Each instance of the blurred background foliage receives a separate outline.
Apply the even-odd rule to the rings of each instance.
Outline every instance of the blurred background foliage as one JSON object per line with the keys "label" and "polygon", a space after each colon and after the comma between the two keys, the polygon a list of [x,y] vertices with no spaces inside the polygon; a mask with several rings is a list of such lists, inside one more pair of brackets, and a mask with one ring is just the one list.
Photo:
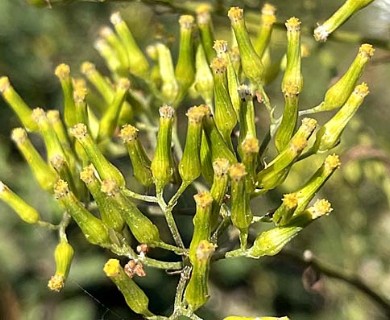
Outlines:
{"label": "blurred background foliage", "polygon": [[[318,104],[330,83],[348,67],[359,47],[359,41],[347,40],[350,33],[379,40],[381,45],[365,72],[363,79],[369,83],[371,93],[351,125],[347,127],[343,140],[336,150],[343,158],[343,168],[328,182],[321,193],[333,203],[334,214],[310,226],[278,256],[259,260],[235,259],[221,260],[213,264],[210,277],[212,298],[200,312],[204,319],[220,319],[229,314],[258,315],[265,314],[288,315],[293,319],[388,319],[382,310],[364,294],[340,281],[313,273],[293,256],[309,249],[320,259],[348,273],[356,274],[381,294],[390,299],[390,171],[390,96],[387,91],[390,77],[390,2],[378,0],[350,20],[341,30],[339,41],[335,38],[324,44],[315,43],[310,33],[315,24],[326,19],[343,1],[316,0],[282,1],[268,1],[278,7],[278,21],[283,22],[291,16],[299,17],[306,32],[303,41],[310,53],[303,63],[304,89],[301,95],[301,108],[305,109]],[[0,74],[9,76],[15,88],[32,107],[58,108],[62,105],[61,89],[53,74],[54,67],[61,62],[69,63],[73,73],[77,75],[81,61],[93,61],[100,70],[106,70],[93,45],[101,26],[108,23],[110,14],[115,10],[120,10],[143,49],[157,37],[177,38],[178,30],[177,23],[178,13],[169,8],[141,3],[74,3],[49,9],[39,9],[28,6],[24,0],[1,0],[0,5]],[[101,272],[108,255],[88,245],[79,233],[70,231],[71,243],[77,248],[67,287],[59,294],[49,292],[45,285],[54,271],[53,252],[57,240],[55,234],[24,224],[6,207],[0,203],[0,319],[53,319],[57,320],[100,319],[137,319],[127,309],[123,298]],[[0,178],[41,212],[45,218],[55,220],[59,217],[58,208],[50,196],[40,191],[26,166],[9,140],[9,131],[19,124],[7,106],[0,100]],[[152,311],[160,312],[169,309],[178,277],[150,269],[147,277],[140,281],[150,298]],[[305,168],[299,166],[285,184],[260,203],[253,203],[255,213],[262,214],[278,205],[282,194],[297,187],[304,171],[309,171],[305,162]],[[225,5],[242,5],[247,9],[250,30],[254,30],[263,1],[250,0],[246,1],[225,1]],[[274,105],[283,106],[280,75],[267,89]],[[217,15],[214,20],[218,37],[229,38],[228,21],[227,16]],[[273,35],[274,54],[281,55],[285,47],[285,33],[281,27]],[[311,173],[321,160],[313,158]],[[320,118],[327,119],[330,114],[323,114]]]}

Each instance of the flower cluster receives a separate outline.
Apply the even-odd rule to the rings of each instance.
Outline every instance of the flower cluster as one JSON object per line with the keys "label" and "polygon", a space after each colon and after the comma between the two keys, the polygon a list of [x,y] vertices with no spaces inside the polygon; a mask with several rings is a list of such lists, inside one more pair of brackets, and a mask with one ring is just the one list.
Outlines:
{"label": "flower cluster", "polygon": [[[73,78],[69,65],[61,64],[55,70],[63,91],[63,116],[57,110],[31,109],[17,93],[7,77],[0,78],[0,91],[4,99],[15,112],[23,127],[13,129],[12,139],[25,159],[42,189],[53,194],[64,211],[63,219],[57,226],[42,220],[39,213],[0,181],[0,199],[13,208],[23,221],[59,231],[59,243],[55,251],[56,273],[49,282],[49,288],[58,292],[64,285],[72,262],[73,250],[66,236],[66,228],[72,220],[76,223],[88,242],[128,258],[129,262],[123,269],[118,259],[109,259],[103,270],[123,294],[129,307],[135,312],[151,319],[156,317],[149,309],[147,296],[133,280],[134,276],[146,276],[143,265],[170,270],[182,270],[174,313],[196,319],[194,312],[207,302],[209,267],[214,257],[231,258],[241,256],[252,258],[275,255],[293,238],[311,222],[333,211],[330,204],[325,198],[312,201],[319,190],[341,164],[336,154],[327,154],[321,166],[296,190],[284,195],[279,207],[271,213],[254,212],[251,203],[252,199],[262,197],[285,182],[295,164],[316,154],[329,153],[339,142],[344,129],[368,93],[367,84],[358,82],[365,66],[375,52],[371,45],[363,44],[345,74],[325,92],[323,101],[315,107],[299,111],[299,95],[304,89],[301,68],[301,22],[295,16],[287,20],[285,65],[278,66],[276,72],[284,71],[281,87],[285,102],[281,118],[275,118],[273,105],[265,90],[267,84],[275,78],[274,64],[270,64],[270,44],[276,9],[267,3],[262,10],[258,35],[253,39],[247,31],[243,9],[233,6],[228,13],[233,33],[233,42],[215,39],[209,6],[200,5],[195,16],[184,15],[179,18],[180,31],[179,50],[176,63],[168,46],[162,40],[146,48],[147,55],[140,49],[126,23],[118,12],[111,16],[112,28],[104,27],[95,45],[112,75],[108,78],[89,62],[82,63],[81,69],[84,79]],[[189,185],[194,189],[193,236],[188,246],[183,241],[173,211],[182,195],[189,192]],[[349,1],[315,32],[315,37],[322,41],[353,13],[372,1]],[[173,239],[162,239],[160,228],[150,216],[148,210],[140,209],[139,202],[152,203],[159,207],[167,222]],[[128,153],[137,186],[130,185],[125,176],[111,161],[115,156]],[[172,251],[179,257],[177,262],[160,261],[148,257],[148,249],[157,247]],[[179,143],[177,110],[185,108],[188,120],[184,148]],[[257,129],[258,112],[267,112],[270,120],[269,132],[261,137]],[[321,125],[314,119],[299,116],[336,109],[335,115]],[[40,135],[46,148],[46,160],[37,150],[28,135]],[[237,230],[238,240],[228,245],[219,240],[230,229]],[[253,225],[260,222],[270,224],[268,230],[255,235]],[[276,155],[266,152],[274,147]],[[233,316],[224,319],[245,319]],[[137,243],[130,241],[129,233]],[[143,188],[145,193],[134,192]],[[167,200],[173,189],[175,194]]]}

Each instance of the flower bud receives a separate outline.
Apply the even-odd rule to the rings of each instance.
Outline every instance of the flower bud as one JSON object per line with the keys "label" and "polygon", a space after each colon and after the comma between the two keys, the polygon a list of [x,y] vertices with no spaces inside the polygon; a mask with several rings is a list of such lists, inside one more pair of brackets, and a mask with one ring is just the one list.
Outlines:
{"label": "flower bud", "polygon": [[244,165],[248,174],[247,173],[246,180],[246,192],[251,193],[254,191],[256,182],[256,173],[258,156],[260,147],[259,140],[253,137],[247,137],[243,142],[241,146],[242,156],[242,162]]}
{"label": "flower bud", "polygon": [[211,151],[208,140],[207,139],[204,130],[202,131],[201,146],[200,153],[201,169],[202,175],[209,185],[211,185],[213,181],[213,174],[214,176],[212,161]]}
{"label": "flower bud", "polygon": [[226,63],[226,69],[227,85],[230,99],[237,116],[238,116],[241,104],[241,100],[239,96],[238,91],[239,82],[233,62],[231,56],[228,51],[228,46],[226,41],[222,40],[216,40],[213,47],[217,53],[217,57],[223,59]]}
{"label": "flower bud", "polygon": [[296,215],[303,211],[318,191],[330,177],[334,172],[334,171],[340,167],[340,161],[338,156],[333,154],[334,155],[328,155],[322,165],[303,186],[303,187],[296,191],[295,192],[298,199],[298,203],[297,207],[294,211],[294,215]]}
{"label": "flower bud", "polygon": [[17,128],[12,131],[11,139],[16,143],[19,150],[22,154],[26,161],[29,165],[35,177],[41,188],[52,193],[54,184],[58,178],[56,172],[45,162],[32,144],[27,135],[26,131],[22,128]]}
{"label": "flower bud", "polygon": [[32,111],[28,105],[24,101],[14,89],[11,84],[8,77],[0,77],[0,92],[7,103],[12,109],[18,117],[21,122],[26,129],[30,131],[37,131],[38,127],[36,123],[32,120],[31,115]]}
{"label": "flower bud", "polygon": [[110,199],[109,200],[112,205],[114,209],[119,211],[121,216],[126,222],[135,238],[138,242],[150,245],[154,245],[161,241],[157,227],[134,205],[132,201],[127,198],[121,191],[115,181],[111,180],[102,180],[101,191],[107,195]]}
{"label": "flower bud", "polygon": [[201,105],[202,106],[195,106],[189,109],[187,113],[188,121],[187,133],[184,151],[178,167],[180,175],[184,183],[189,184],[194,180],[200,176],[201,172],[201,168],[200,149],[201,145],[202,125],[202,120],[207,110],[205,106]]}
{"label": "flower bud", "polygon": [[327,111],[333,110],[343,106],[354,90],[358,81],[362,74],[365,66],[370,59],[373,55],[375,51],[371,44],[362,44],[356,57],[344,75],[333,85],[328,89],[325,95],[324,101],[317,106],[313,108],[301,111],[300,114],[306,114],[318,112]]}
{"label": "flower bud", "polygon": [[238,87],[238,92],[242,103],[241,107],[239,111],[239,121],[240,125],[239,136],[239,140],[238,151],[241,157],[243,157],[242,150],[242,144],[245,139],[250,138],[255,138],[256,136],[255,114],[253,102],[253,95],[250,89],[247,85],[242,85]]}
{"label": "flower bud", "polygon": [[1,200],[12,208],[15,212],[24,222],[32,224],[37,223],[40,218],[38,211],[29,205],[22,199],[5,185],[1,180],[0,182],[0,200]]}
{"label": "flower bud", "polygon": [[128,73],[129,65],[129,59],[127,51],[123,43],[116,33],[109,27],[105,27],[101,28],[100,33],[99,31],[101,37],[105,40],[106,40],[108,45],[111,47],[112,53],[114,55],[115,55],[119,63],[118,69],[116,71],[120,74],[124,75]]}
{"label": "flower bud", "polygon": [[253,47],[247,30],[245,25],[243,13],[243,9],[236,7],[231,7],[228,13],[234,33],[239,49],[241,57],[241,61],[243,70],[247,78],[255,85],[260,86],[263,84],[264,68],[260,58],[257,54]]}
{"label": "flower bud", "polygon": [[106,64],[109,70],[113,73],[119,73],[123,72],[123,69],[121,64],[115,51],[108,43],[105,39],[101,38],[100,38],[94,43],[94,47],[105,61]]}
{"label": "flower bud", "polygon": [[250,208],[250,193],[246,189],[246,178],[247,173],[244,165],[240,163],[232,164],[229,169],[229,173],[231,184],[231,218],[233,225],[239,229],[240,233],[240,241],[242,249],[246,249],[249,227],[252,221],[253,216],[252,212]]}
{"label": "flower bud", "polygon": [[262,58],[265,51],[269,44],[273,28],[273,26],[276,21],[276,15],[275,17],[276,8],[272,5],[268,3],[265,3],[262,8],[261,13],[261,21],[260,28],[254,43],[255,52],[256,51],[260,58]]}
{"label": "flower bud", "polygon": [[314,36],[316,41],[320,41],[325,42],[330,34],[334,31],[350,18],[355,13],[369,4],[375,0],[346,0],[342,6],[326,21],[321,25],[318,26],[314,31]]}
{"label": "flower bud", "polygon": [[114,95],[114,92],[111,83],[106,79],[104,77],[96,68],[96,67],[93,63],[89,62],[83,62],[81,66],[81,72],[85,75],[89,82],[91,82],[96,89],[101,94],[105,101],[111,101]]}
{"label": "flower bud", "polygon": [[139,286],[135,283],[133,279],[128,276],[120,265],[119,260],[115,259],[109,259],[105,265],[103,270],[108,277],[114,282],[118,289],[123,295],[125,299],[127,304],[131,310],[138,314],[142,314],[146,317],[150,317],[154,315],[148,309],[149,300],[148,298]]}
{"label": "flower bud", "polygon": [[210,111],[204,116],[203,121],[203,126],[204,130],[211,153],[211,157],[212,161],[220,157],[225,158],[231,163],[236,163],[237,161],[236,157],[233,152],[226,143],[223,137],[217,128],[212,115]]}
{"label": "flower bud", "polygon": [[236,113],[229,96],[226,67],[227,69],[227,62],[224,58],[220,58],[216,57],[212,62],[211,67],[213,72],[214,80],[214,113],[215,123],[217,127],[224,139],[227,145],[230,146],[231,144],[231,133],[237,122]]}
{"label": "flower bud", "polygon": [[198,309],[206,303],[209,297],[208,290],[208,283],[209,269],[210,259],[215,250],[215,246],[206,240],[201,240],[197,246],[196,251],[196,260],[191,260],[193,267],[190,280],[185,291],[184,295],[190,309],[194,311]]}
{"label": "flower bud", "polygon": [[302,124],[290,141],[287,146],[274,160],[270,162],[266,168],[259,172],[257,176],[258,186],[264,190],[269,190],[275,188],[283,182],[287,176],[292,165],[298,158],[307,145],[308,140],[313,132],[317,124],[316,120],[308,118],[302,119]]}
{"label": "flower bud", "polygon": [[210,191],[210,193],[214,200],[213,205],[210,222],[211,230],[215,230],[217,226],[218,219],[221,206],[225,197],[228,185],[228,172],[230,165],[228,160],[223,158],[217,158],[213,163],[214,174],[213,181]]}
{"label": "flower bud", "polygon": [[64,103],[64,119],[67,126],[70,127],[77,123],[76,116],[76,109],[75,104],[73,98],[73,87],[72,80],[70,76],[70,67],[65,64],[61,64],[56,67],[55,71],[55,75],[57,76],[60,81],[63,93]]}
{"label": "flower bud", "polygon": [[198,247],[201,241],[205,240],[209,241],[211,232],[210,223],[211,212],[212,210],[213,198],[209,192],[205,191],[194,196],[196,204],[196,211],[195,215],[193,219],[194,228],[193,235],[190,246],[189,251],[189,256],[191,263],[195,263],[198,260],[197,255]]}
{"label": "flower bud", "polygon": [[195,80],[195,89],[200,95],[206,103],[208,105],[212,105],[213,93],[214,84],[213,80],[213,76],[208,63],[206,57],[203,47],[199,44],[196,54],[196,66],[195,71],[196,69]]}
{"label": "flower bud", "polygon": [[[300,25],[301,23],[299,19],[292,17],[286,21],[287,35],[287,64],[283,78],[282,83],[282,93],[290,92],[292,94],[298,95],[302,91],[303,83],[303,79],[301,71],[301,54]],[[291,92],[291,88],[295,88],[295,92]]]}
{"label": "flower bud", "polygon": [[179,92],[176,98],[175,105],[179,104],[188,92],[188,88],[193,84],[195,77],[195,68],[194,51],[193,36],[194,18],[189,15],[182,15],[179,20],[180,28],[180,39],[178,60],[176,65],[175,72],[175,76],[177,80],[179,87]]}
{"label": "flower bud", "polygon": [[157,193],[162,192],[163,188],[172,180],[174,173],[174,164],[171,151],[172,130],[172,126],[174,121],[174,117],[175,113],[173,108],[169,106],[165,105],[159,109],[160,115],[159,128],[157,140],[157,144],[155,152],[151,165],[151,169],[153,176],[154,182],[156,186]]}
{"label": "flower bud", "polygon": [[149,69],[149,64],[146,58],[141,50],[137,44],[130,30],[127,25],[123,20],[119,12],[116,12],[111,15],[111,21],[124,47],[127,54],[129,68],[130,72],[137,76],[141,78],[147,78]]}
{"label": "flower bud", "polygon": [[31,116],[38,126],[42,137],[44,141],[47,153],[47,158],[50,159],[55,156],[59,155],[65,158],[65,154],[59,141],[47,118],[45,111],[41,108],[35,108],[32,112]]}
{"label": "flower bud", "polygon": [[205,3],[198,6],[196,10],[197,16],[196,15],[198,29],[199,31],[201,43],[207,58],[208,63],[212,63],[211,62],[215,55],[214,50],[213,52],[214,35],[211,17],[210,10],[211,12],[211,6]]}
{"label": "flower bud", "polygon": [[167,46],[161,43],[156,45],[158,56],[158,60],[160,71],[161,78],[162,82],[161,92],[164,99],[166,103],[170,104],[174,103],[175,100],[179,92],[179,86],[176,79],[173,65],[171,53]]}
{"label": "flower bud", "polygon": [[111,138],[117,126],[120,113],[128,91],[130,86],[130,81],[125,78],[121,78],[118,82],[116,91],[112,101],[100,120],[98,139],[100,141]]}
{"label": "flower bud", "polygon": [[293,135],[297,125],[298,114],[298,110],[299,106],[298,103],[298,99],[297,88],[294,86],[287,85],[284,92],[285,104],[281,122],[275,134],[275,145],[278,151],[281,152],[285,149]]}
{"label": "flower bud", "polygon": [[287,224],[291,218],[294,213],[294,212],[298,205],[298,197],[296,193],[289,193],[291,194],[286,194],[284,195],[282,200],[282,204],[277,208],[272,217],[272,219],[276,225],[281,226],[283,226]]}
{"label": "flower bud", "polygon": [[81,145],[85,151],[89,159],[95,167],[99,174],[102,179],[112,179],[116,181],[120,187],[125,187],[125,181],[123,176],[121,172],[112,164],[106,159],[91,136],[88,134],[86,124],[79,123],[70,129],[70,134],[76,138]]}
{"label": "flower bud", "polygon": [[78,80],[74,80],[73,87],[74,87],[73,94],[73,99],[75,103],[76,121],[76,123],[83,123],[89,125],[89,111],[87,106],[86,97],[88,93],[85,80],[83,79],[76,79]]}
{"label": "flower bud", "polygon": [[69,189],[68,184],[64,181],[60,179],[56,184],[54,188],[54,193],[56,198],[67,212],[68,212],[78,225],[86,238],[90,243],[102,246],[104,247],[109,245],[109,234],[107,229],[103,222],[90,213],[77,199],[73,193]]}
{"label": "flower bud", "polygon": [[280,252],[286,244],[292,240],[300,231],[312,222],[322,216],[329,214],[332,210],[330,204],[327,200],[323,199],[317,201],[313,206],[293,217],[287,225],[279,227],[277,227],[261,233],[256,239],[252,247],[247,251],[247,256],[253,258],[259,258],[263,256],[273,256]]}
{"label": "flower bud", "polygon": [[65,240],[61,240],[59,244],[55,247],[54,256],[56,266],[56,270],[54,276],[52,276],[48,283],[48,286],[50,290],[59,292],[63,288],[69,272],[74,255],[74,251],[71,245]]}
{"label": "flower bud", "polygon": [[369,92],[368,87],[365,82],[355,87],[355,89],[344,105],[327,123],[325,123],[317,133],[315,142],[311,150],[311,151],[316,152],[325,152],[332,149],[339,143],[341,135],[346,126],[363,102],[365,97],[367,96]]}
{"label": "flower bud", "polygon": [[128,152],[132,165],[135,178],[143,185],[147,187],[152,186],[153,180],[151,169],[151,162],[146,153],[144,148],[141,143],[138,137],[138,129],[128,124],[123,126],[120,132],[120,136],[123,141],[126,145]]}
{"label": "flower bud", "polygon": [[112,201],[112,197],[107,196],[107,194],[101,191],[101,184],[95,175],[95,169],[92,164],[83,169],[80,174],[80,179],[84,182],[91,193],[99,209],[100,215],[102,220],[106,226],[113,229],[118,232],[122,231],[125,222],[122,216],[121,217],[121,212],[117,209],[116,204]]}

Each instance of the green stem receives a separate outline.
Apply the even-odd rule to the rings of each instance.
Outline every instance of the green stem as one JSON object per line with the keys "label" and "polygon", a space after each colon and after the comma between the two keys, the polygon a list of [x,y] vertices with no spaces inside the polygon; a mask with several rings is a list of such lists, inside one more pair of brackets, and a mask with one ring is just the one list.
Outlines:
{"label": "green stem", "polygon": [[168,207],[163,198],[163,194],[161,190],[157,195],[158,205],[159,203],[160,207],[164,213],[167,223],[172,235],[175,242],[177,246],[181,248],[185,248],[175,221],[172,212],[173,207]]}
{"label": "green stem", "polygon": [[149,196],[136,193],[128,189],[123,189],[123,193],[128,197],[139,200],[147,202],[156,203],[158,203],[159,202],[157,198],[154,196]]}

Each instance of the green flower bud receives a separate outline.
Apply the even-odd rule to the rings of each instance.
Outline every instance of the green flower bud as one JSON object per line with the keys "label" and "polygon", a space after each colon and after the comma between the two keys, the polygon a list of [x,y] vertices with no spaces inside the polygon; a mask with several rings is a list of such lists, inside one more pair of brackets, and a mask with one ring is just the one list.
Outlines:
{"label": "green flower bud", "polygon": [[175,70],[175,76],[177,80],[179,87],[179,92],[176,98],[175,105],[179,104],[187,93],[189,87],[193,84],[195,77],[195,68],[194,51],[193,36],[194,18],[189,15],[182,15],[179,20],[180,28],[180,42],[178,59]]}
{"label": "green flower bud", "polygon": [[333,85],[328,89],[325,95],[324,101],[317,106],[313,108],[301,111],[300,114],[306,114],[318,112],[334,110],[343,106],[354,90],[358,81],[362,74],[365,66],[370,59],[373,55],[375,51],[371,44],[362,44],[356,57],[344,75]]}
{"label": "green flower bud", "polygon": [[312,152],[325,152],[332,149],[339,143],[341,135],[346,126],[363,102],[365,97],[369,94],[368,86],[364,82],[362,84],[358,85],[353,92],[342,108],[326,123],[322,127],[317,133],[315,142],[312,148]]}
{"label": "green flower bud", "polygon": [[244,165],[248,174],[247,173],[246,180],[246,192],[251,193],[254,191],[256,183],[256,173],[258,156],[260,147],[259,140],[253,137],[247,137],[243,142],[241,146],[242,156],[242,162]]}
{"label": "green flower bud", "polygon": [[58,110],[49,110],[46,114],[48,120],[53,131],[54,131],[57,138],[65,155],[65,159],[66,159],[70,170],[76,183],[78,176],[76,176],[77,168],[77,161],[75,153],[74,153],[70,143],[68,134],[62,121]]}
{"label": "green flower bud", "polygon": [[209,297],[208,290],[208,283],[209,269],[210,259],[215,250],[215,246],[206,240],[201,240],[196,249],[196,260],[191,260],[193,267],[190,280],[185,291],[185,298],[191,310],[194,311],[198,309],[206,303]]}
{"label": "green flower bud", "polygon": [[135,178],[143,185],[147,187],[151,186],[153,183],[153,178],[151,170],[151,162],[147,155],[143,146],[138,138],[138,129],[128,124],[123,126],[120,132],[120,136],[123,141],[126,145],[128,152],[132,165]]}
{"label": "green flower bud", "polygon": [[51,166],[57,173],[60,178],[69,182],[70,186],[70,189],[76,194],[78,194],[78,190],[73,179],[72,173],[66,160],[63,156],[63,155],[56,154],[50,158],[49,162]]}
{"label": "green flower bud", "polygon": [[103,97],[105,101],[110,101],[113,99],[114,93],[111,83],[99,72],[97,70],[94,64],[90,62],[84,62],[81,66],[81,71],[93,85],[102,96]]}
{"label": "green flower bud", "polygon": [[275,145],[278,151],[281,152],[285,149],[293,135],[296,128],[298,116],[298,107],[299,109],[298,101],[298,97],[297,90],[296,86],[292,85],[291,86],[287,85],[284,92],[285,104],[281,122],[275,134]]}
{"label": "green flower bud", "polygon": [[37,223],[40,218],[38,211],[29,205],[22,199],[5,185],[1,180],[0,182],[0,200],[1,200],[12,208],[15,212],[24,222],[32,224]]}
{"label": "green flower bud", "polygon": [[60,81],[63,93],[64,103],[64,119],[67,126],[70,127],[77,123],[76,116],[76,109],[75,104],[73,98],[73,87],[72,80],[70,76],[70,67],[65,64],[61,64],[56,67],[55,71],[55,75],[57,76]]}
{"label": "green flower bud", "polygon": [[218,157],[226,158],[231,163],[236,163],[237,161],[236,157],[233,152],[226,143],[223,137],[217,128],[212,115],[210,111],[204,116],[203,121],[203,126],[204,130],[211,153],[211,158],[213,162]]}
{"label": "green flower bud", "polygon": [[252,221],[253,215],[250,208],[250,193],[246,189],[246,178],[247,173],[244,165],[240,163],[232,164],[229,169],[229,173],[231,184],[231,218],[233,225],[239,229],[240,233],[240,240],[242,249],[246,249],[249,227]]}
{"label": "green flower bud", "polygon": [[199,31],[201,43],[207,58],[208,63],[212,63],[211,62],[215,55],[213,50],[214,36],[213,28],[212,23],[210,12],[211,12],[211,6],[205,3],[198,6],[196,10],[197,16],[197,23]]}
{"label": "green flower bud", "polygon": [[12,131],[11,139],[16,143],[19,150],[31,168],[32,172],[42,189],[51,192],[53,191],[53,187],[58,178],[56,172],[45,162],[29,140],[26,131],[22,128],[17,128]]}
{"label": "green flower bud", "polygon": [[119,210],[120,214],[124,219],[129,227],[132,233],[138,242],[150,245],[155,245],[160,242],[161,242],[158,229],[133,203],[133,202],[126,197],[121,191],[115,181],[111,180],[102,180],[101,191],[111,198],[110,202]]}
{"label": "green flower bud", "polygon": [[148,310],[149,299],[138,285],[128,276],[120,265],[119,260],[115,259],[109,259],[105,265],[103,270],[108,277],[114,282],[120,292],[121,292],[125,299],[127,304],[135,313],[144,315],[146,317],[150,317],[154,315]]}
{"label": "green flower bud", "polygon": [[[89,82],[91,82],[101,96],[103,97],[104,101],[107,105],[111,105],[111,104],[115,98],[115,89],[110,81],[104,77],[101,73],[97,71],[95,65],[89,62],[84,62],[81,66],[81,71],[87,78]],[[119,119],[119,123],[124,123],[128,121],[131,121],[133,117],[133,113],[132,106],[125,100],[122,105],[120,112]],[[98,110],[103,112],[107,109],[103,110]]]}
{"label": "green flower bud", "polygon": [[170,104],[174,103],[175,100],[179,92],[179,86],[176,80],[172,59],[171,53],[167,46],[159,42],[156,46],[158,54],[158,59],[162,83],[161,92],[166,103]]}
{"label": "green flower bud", "polygon": [[122,231],[125,222],[121,214],[116,205],[115,201],[105,193],[101,189],[101,184],[95,175],[95,169],[92,164],[83,169],[80,174],[80,179],[84,182],[91,193],[99,209],[100,215],[102,220],[106,226],[113,229],[118,232]]}
{"label": "green flower bud", "polygon": [[220,209],[225,197],[228,185],[228,172],[230,165],[228,160],[223,158],[217,158],[213,163],[214,174],[213,183],[210,190],[210,193],[214,200],[213,205],[210,222],[211,230],[216,230]]}
{"label": "green flower bud", "polygon": [[94,42],[94,47],[102,57],[105,61],[106,64],[109,70],[113,73],[119,73],[123,72],[123,68],[121,71],[122,66],[120,61],[119,60],[115,51],[108,43],[105,39],[101,38]]}
{"label": "green flower bud", "polygon": [[144,78],[148,76],[149,64],[146,58],[141,50],[137,44],[130,30],[127,25],[123,20],[119,12],[117,12],[111,15],[111,21],[126,51],[127,55],[129,68],[130,72],[139,77]]}
{"label": "green flower bud", "polygon": [[8,77],[0,77],[0,92],[7,103],[12,109],[16,114],[25,128],[30,131],[37,131],[38,127],[36,123],[32,120],[31,115],[32,111],[28,105],[24,101],[14,89],[11,84]]}
{"label": "green flower bud", "polygon": [[202,175],[209,185],[211,185],[213,181],[213,177],[214,173],[213,171],[212,160],[211,151],[208,140],[207,139],[204,130],[202,131],[201,146],[200,153],[201,167]]}
{"label": "green flower bud", "polygon": [[216,50],[218,58],[221,58],[226,61],[227,80],[228,90],[231,102],[232,105],[235,111],[237,116],[238,116],[241,104],[241,100],[238,91],[239,81],[232,60],[228,51],[228,46],[226,41],[220,40],[215,40],[213,48]]}
{"label": "green flower bud", "polygon": [[243,156],[242,151],[242,142],[248,138],[255,138],[256,136],[255,114],[253,102],[253,95],[250,89],[247,85],[242,85],[238,88],[238,92],[242,103],[239,114],[239,121],[240,125],[239,136],[239,140],[238,151],[242,159]]}
{"label": "green flower bud", "polygon": [[292,17],[286,21],[287,35],[287,64],[283,78],[282,83],[282,92],[284,93],[289,92],[293,94],[291,91],[293,87],[296,90],[294,95],[298,95],[302,90],[303,84],[303,77],[301,71],[301,54],[300,25],[301,23],[299,19]]}
{"label": "green flower bud", "polygon": [[90,243],[102,246],[104,247],[109,245],[109,235],[108,231],[106,227],[102,221],[91,214],[75,196],[69,189],[67,182],[60,179],[57,182],[54,188],[54,193],[56,198],[60,203],[63,207],[70,215],[75,221],[80,228],[86,238]]}
{"label": "green flower bud", "polygon": [[291,194],[286,194],[283,196],[282,203],[273,214],[272,219],[276,225],[281,226],[283,226],[287,224],[291,218],[294,213],[294,212],[298,205],[298,197],[296,193],[289,193]]}
{"label": "green flower bud", "polygon": [[31,116],[38,126],[42,137],[44,141],[47,153],[47,158],[50,159],[55,156],[59,155],[65,158],[65,154],[64,153],[61,145],[58,139],[47,118],[45,111],[41,108],[35,108],[32,112]]}
{"label": "green flower bud", "polygon": [[76,138],[81,145],[85,151],[89,159],[95,167],[99,174],[102,179],[112,179],[116,181],[120,187],[125,187],[125,180],[121,172],[112,164],[106,159],[91,136],[88,134],[86,124],[79,123],[70,129],[70,134]]}
{"label": "green flower bud", "polygon": [[115,32],[109,27],[104,27],[102,28],[101,28],[99,33],[102,38],[107,41],[107,43],[111,48],[113,52],[117,58],[119,62],[119,69],[115,71],[121,74],[127,74],[129,67],[129,59],[127,51],[122,41],[121,40]]}
{"label": "green flower bud", "polygon": [[291,167],[298,158],[306,146],[308,141],[316,126],[317,122],[313,119],[306,118],[302,120],[302,124],[290,141],[286,148],[272,161],[268,165],[266,168],[259,172],[257,176],[258,186],[264,190],[269,190],[274,188],[281,184],[286,178]]}
{"label": "green flower bud", "polygon": [[242,67],[244,72],[246,76],[250,81],[260,87],[263,84],[264,68],[260,58],[254,49],[250,39],[249,34],[246,28],[243,13],[243,9],[236,7],[231,7],[228,13],[237,43],[239,48],[241,59]]}
{"label": "green flower bud", "polygon": [[130,86],[130,81],[124,78],[120,78],[118,82],[116,91],[113,100],[105,112],[100,122],[99,129],[98,140],[100,141],[111,138],[117,126],[120,113],[128,91]]}
{"label": "green flower bud", "polygon": [[165,105],[159,109],[160,115],[159,128],[157,140],[157,144],[155,152],[151,165],[151,169],[153,176],[154,182],[156,186],[157,193],[162,192],[163,188],[172,180],[174,173],[174,164],[171,151],[172,129],[174,118],[175,112],[173,108],[169,106]]}
{"label": "green flower bud", "polygon": [[203,47],[199,44],[196,54],[196,64],[195,85],[195,89],[205,101],[207,105],[212,105],[213,93],[214,87],[213,76],[207,61]]}
{"label": "green flower bud", "polygon": [[192,264],[193,264],[198,260],[197,255],[198,247],[202,240],[206,240],[209,241],[211,232],[210,219],[212,210],[213,198],[209,192],[205,191],[194,196],[196,204],[196,213],[193,219],[194,229],[193,236],[190,244],[189,253],[189,257]]}
{"label": "green flower bud", "polygon": [[247,256],[253,258],[259,258],[263,256],[273,256],[280,252],[286,244],[292,240],[299,232],[312,222],[322,216],[329,214],[332,210],[330,203],[326,200],[323,199],[318,201],[312,206],[291,220],[286,226],[278,227],[269,230],[261,233],[256,239],[252,247],[247,251]]}
{"label": "green flower bud", "polygon": [[76,161],[75,156],[72,150],[68,134],[62,121],[60,117],[60,114],[58,110],[48,110],[46,114],[48,120],[60,143],[62,148],[70,162],[73,163]]}
{"label": "green flower bud", "polygon": [[84,79],[79,79],[79,81],[74,81],[74,84],[73,99],[75,103],[76,121],[76,123],[83,123],[87,125],[89,125],[89,114],[88,116],[89,111],[87,105],[86,98],[88,91]]}
{"label": "green flower bud", "polygon": [[59,244],[55,247],[54,256],[56,266],[56,270],[54,276],[52,276],[48,283],[48,286],[50,290],[59,292],[64,286],[64,284],[68,276],[73,258],[74,254],[74,251],[71,245],[65,240],[61,240]]}
{"label": "green flower bud", "polygon": [[262,58],[265,51],[269,44],[273,28],[273,26],[276,21],[276,15],[275,17],[276,8],[272,5],[268,3],[265,3],[262,8],[261,13],[261,22],[259,31],[256,38],[254,42],[254,47],[256,51],[260,58]]}
{"label": "green flower bud", "polygon": [[188,120],[188,124],[186,140],[183,155],[178,167],[180,175],[184,183],[189,184],[194,180],[200,176],[201,172],[201,167],[200,150],[201,146],[202,124],[202,120],[207,111],[206,107],[203,105],[199,106],[195,106],[189,109],[187,113]]}
{"label": "green flower bud", "polygon": [[314,31],[314,36],[316,41],[320,41],[325,42],[330,34],[334,31],[350,18],[355,13],[369,4],[375,0],[346,0],[344,4],[327,20],[323,24],[318,26]]}
{"label": "green flower bud", "polygon": [[231,146],[231,134],[237,122],[237,119],[235,110],[230,99],[228,88],[226,68],[227,68],[227,61],[222,58],[215,58],[211,65],[214,77],[214,113],[215,123],[217,127],[224,139],[227,145]]}
{"label": "green flower bud", "polygon": [[334,171],[340,167],[340,161],[338,155],[328,155],[322,165],[304,185],[304,186],[295,192],[298,199],[298,203],[297,207],[294,211],[294,215],[296,215],[303,211],[318,191],[330,177],[334,172]]}

